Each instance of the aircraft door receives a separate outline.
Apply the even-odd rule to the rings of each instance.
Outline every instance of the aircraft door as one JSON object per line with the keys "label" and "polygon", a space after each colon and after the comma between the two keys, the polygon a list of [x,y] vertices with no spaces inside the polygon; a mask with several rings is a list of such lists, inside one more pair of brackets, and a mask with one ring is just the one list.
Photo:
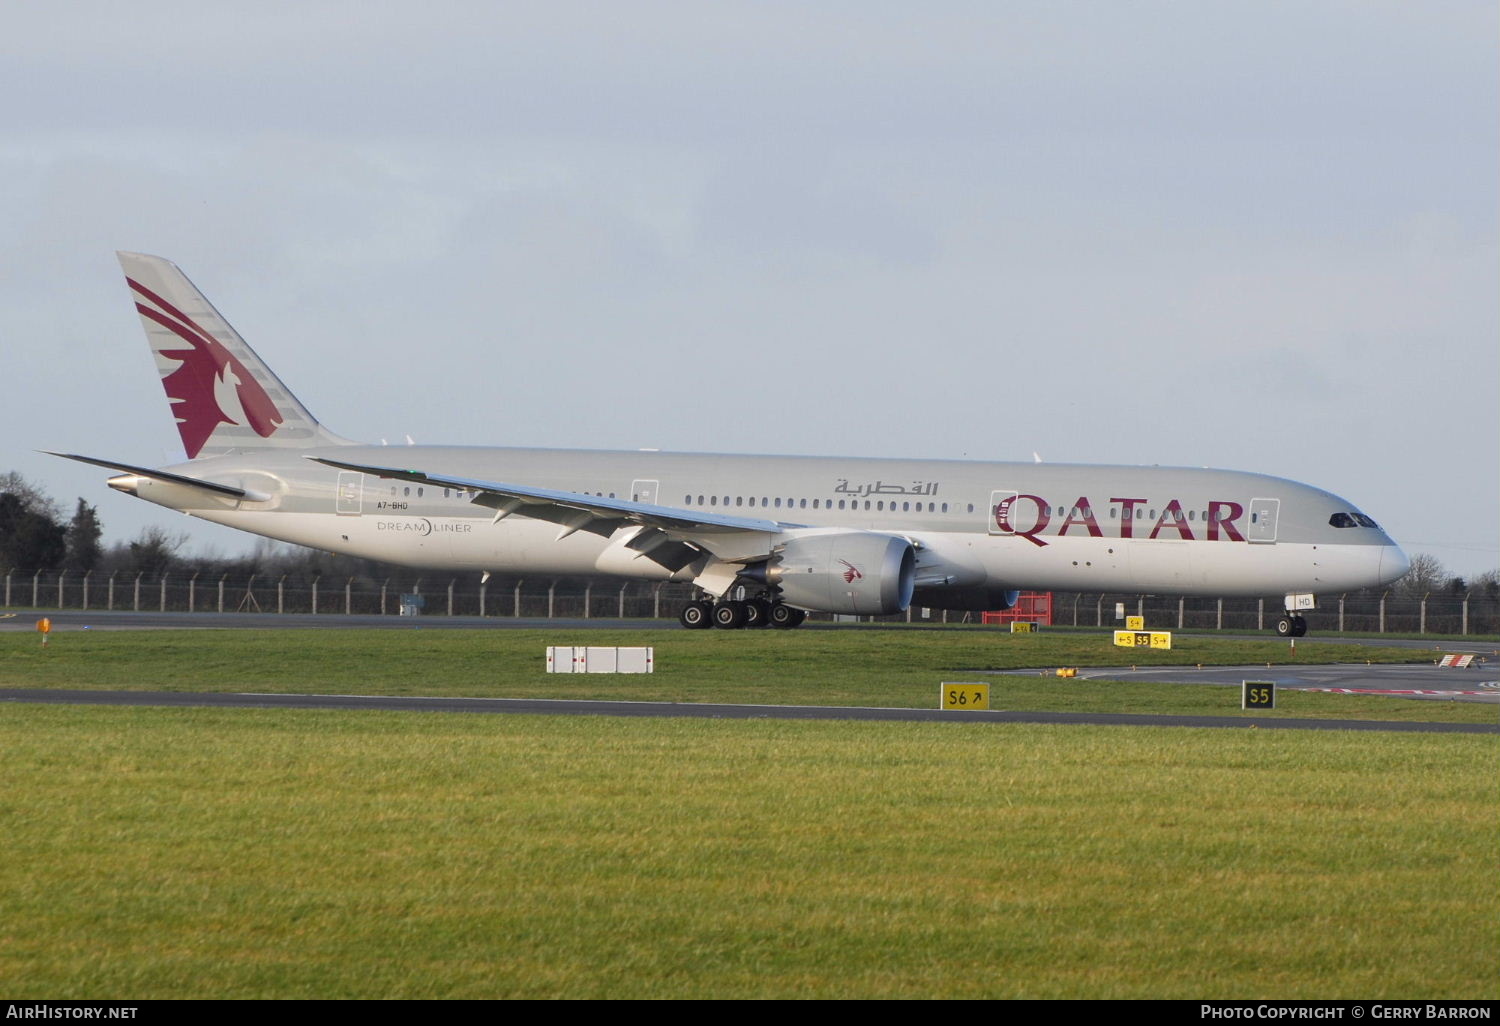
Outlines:
{"label": "aircraft door", "polygon": [[1277,537],[1277,522],[1279,511],[1279,498],[1252,498],[1249,508],[1250,516],[1246,528],[1246,541],[1254,543],[1268,543],[1275,542]]}
{"label": "aircraft door", "polygon": [[340,515],[360,515],[362,511],[363,473],[355,471],[339,471],[336,495],[336,512]]}
{"label": "aircraft door", "polygon": [[1014,535],[1014,530],[1010,525],[1009,514],[1020,494],[1015,490],[993,490],[986,515],[988,533],[992,535]]}
{"label": "aircraft door", "polygon": [[637,480],[632,483],[631,490],[631,501],[654,505],[658,505],[657,497],[658,493],[659,481],[655,480]]}

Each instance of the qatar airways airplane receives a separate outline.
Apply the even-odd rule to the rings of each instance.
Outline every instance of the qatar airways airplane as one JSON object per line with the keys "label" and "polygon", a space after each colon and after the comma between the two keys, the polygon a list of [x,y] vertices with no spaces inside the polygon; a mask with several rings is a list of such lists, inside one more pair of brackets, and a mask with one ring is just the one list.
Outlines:
{"label": "qatar airways airplane", "polygon": [[217,524],[318,549],[435,570],[605,575],[690,582],[703,594],[680,613],[684,627],[796,627],[809,611],[887,615],[918,605],[967,610],[1007,609],[1021,589],[1228,596],[1285,595],[1278,634],[1302,635],[1315,596],[1386,584],[1405,573],[1409,560],[1371,518],[1335,495],[1307,485],[1263,475],[1214,469],[616,451],[420,446],[393,448],[358,444],[331,433],[311,415],[176,266],[159,257],[119,253],[189,460],[160,470],[74,454],[58,454],[121,472],[107,482],[115,489]]}

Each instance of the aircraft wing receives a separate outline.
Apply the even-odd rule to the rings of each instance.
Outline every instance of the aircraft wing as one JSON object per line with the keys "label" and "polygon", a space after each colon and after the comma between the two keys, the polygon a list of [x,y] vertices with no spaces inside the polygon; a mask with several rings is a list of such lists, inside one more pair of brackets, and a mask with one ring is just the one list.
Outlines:
{"label": "aircraft wing", "polygon": [[560,539],[581,529],[607,538],[622,526],[637,525],[660,529],[682,537],[743,532],[778,534],[787,526],[778,521],[642,503],[568,491],[540,488],[425,472],[418,470],[359,464],[310,455],[306,458],[338,469],[356,471],[383,478],[475,491],[479,494],[471,501],[496,510],[496,521],[514,513],[561,524]]}

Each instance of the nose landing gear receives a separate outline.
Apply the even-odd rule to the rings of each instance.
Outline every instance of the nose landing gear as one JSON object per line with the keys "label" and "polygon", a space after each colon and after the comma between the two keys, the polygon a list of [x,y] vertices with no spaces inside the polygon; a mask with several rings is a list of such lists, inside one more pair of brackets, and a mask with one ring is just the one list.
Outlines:
{"label": "nose landing gear", "polygon": [[1305,617],[1288,613],[1278,618],[1275,628],[1277,635],[1281,637],[1301,637],[1306,635],[1308,629]]}

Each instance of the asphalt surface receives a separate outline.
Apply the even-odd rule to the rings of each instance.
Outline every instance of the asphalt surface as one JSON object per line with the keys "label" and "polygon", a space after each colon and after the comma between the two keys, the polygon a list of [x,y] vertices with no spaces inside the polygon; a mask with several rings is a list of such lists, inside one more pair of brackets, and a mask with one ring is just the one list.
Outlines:
{"label": "asphalt surface", "polygon": [[367,710],[511,714],[581,715],[715,719],[758,719],[1147,726],[1299,730],[1340,730],[1435,733],[1500,734],[1500,724],[1491,725],[1254,717],[1147,715],[1092,713],[973,711],[855,707],[776,706],[648,702],[613,702],[519,699],[442,698],[285,694],[156,692],[37,689],[0,690],[0,702],[126,706]]}
{"label": "asphalt surface", "polygon": [[[1147,681],[1163,683],[1215,684],[1238,688],[1246,680],[1274,682],[1279,689],[1383,696],[1397,698],[1500,704],[1500,665],[1491,662],[1464,669],[1412,664],[1333,664],[1292,666],[1256,664],[1237,666],[1114,668],[1079,668],[1077,679],[1099,681]],[[964,671],[970,673],[1053,676],[1054,668],[1042,669],[994,671]]]}

